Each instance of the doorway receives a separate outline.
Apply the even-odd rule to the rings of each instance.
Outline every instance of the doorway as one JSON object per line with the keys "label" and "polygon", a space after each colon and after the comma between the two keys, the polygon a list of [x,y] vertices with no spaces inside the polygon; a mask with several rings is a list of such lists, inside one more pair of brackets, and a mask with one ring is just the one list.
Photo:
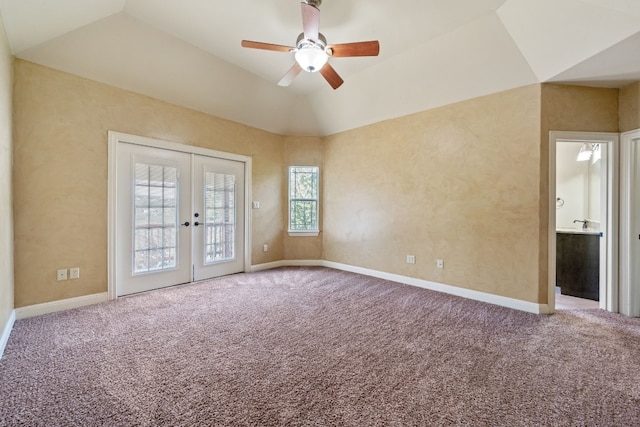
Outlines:
{"label": "doorway", "polygon": [[600,291],[600,260],[605,255],[606,246],[601,244],[601,236],[605,230],[601,223],[604,204],[601,195],[602,174],[606,172],[601,165],[607,161],[602,158],[600,143],[556,141],[556,296],[556,308],[566,305],[588,307],[598,307]]}
{"label": "doorway", "polygon": [[[549,156],[549,285],[548,304],[551,311],[555,310],[557,284],[567,288],[563,294],[599,300],[597,307],[610,311],[618,311],[617,286],[617,174],[617,134],[609,133],[574,132],[550,132]],[[572,289],[571,281],[579,285]],[[590,281],[592,286],[583,286]],[[579,162],[579,153],[583,157]],[[588,160],[583,158],[589,154]]]}
{"label": "doorway", "polygon": [[247,175],[250,170],[250,158],[130,135],[110,132],[109,223],[109,298],[245,271],[250,267],[248,197],[249,189]]}

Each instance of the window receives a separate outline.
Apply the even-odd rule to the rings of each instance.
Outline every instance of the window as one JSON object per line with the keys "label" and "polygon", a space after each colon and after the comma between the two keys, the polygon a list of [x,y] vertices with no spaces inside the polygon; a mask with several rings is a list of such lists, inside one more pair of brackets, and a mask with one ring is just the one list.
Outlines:
{"label": "window", "polygon": [[289,232],[293,234],[308,234],[317,235],[319,231],[318,221],[319,181],[319,167],[311,167],[291,166],[289,169]]}

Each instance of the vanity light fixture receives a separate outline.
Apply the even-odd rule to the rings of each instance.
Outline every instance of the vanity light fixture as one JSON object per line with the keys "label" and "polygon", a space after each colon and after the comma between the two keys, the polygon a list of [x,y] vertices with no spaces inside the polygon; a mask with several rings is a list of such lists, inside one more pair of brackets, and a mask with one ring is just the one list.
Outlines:
{"label": "vanity light fixture", "polygon": [[592,147],[593,147],[593,151],[592,164],[594,164],[599,160],[601,159],[601,144],[593,144]]}
{"label": "vanity light fixture", "polygon": [[577,161],[587,161],[591,159],[593,153],[593,149],[590,143],[583,143],[577,157]]}

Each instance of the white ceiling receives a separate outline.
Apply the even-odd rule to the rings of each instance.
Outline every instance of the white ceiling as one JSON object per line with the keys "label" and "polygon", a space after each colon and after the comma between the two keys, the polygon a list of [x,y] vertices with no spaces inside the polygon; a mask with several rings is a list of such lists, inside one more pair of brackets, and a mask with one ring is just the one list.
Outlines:
{"label": "white ceiling", "polygon": [[295,61],[291,54],[241,48],[242,38],[292,46],[302,29],[299,0],[0,0],[0,10],[12,51],[16,57],[279,134],[323,136],[447,104],[536,82],[559,82],[618,87],[640,79],[640,0],[396,0],[392,1],[326,0],[322,3],[320,29],[330,44],[379,39],[381,48],[379,57],[330,59],[333,66],[346,82],[335,92],[319,74],[302,73],[288,88],[275,85]]}

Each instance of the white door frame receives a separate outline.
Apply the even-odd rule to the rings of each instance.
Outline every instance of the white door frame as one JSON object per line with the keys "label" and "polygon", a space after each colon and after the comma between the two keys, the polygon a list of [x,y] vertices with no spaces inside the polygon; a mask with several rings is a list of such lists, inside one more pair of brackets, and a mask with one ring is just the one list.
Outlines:
{"label": "white door frame", "polygon": [[640,272],[637,261],[638,257],[638,241],[635,236],[640,234],[637,218],[640,214],[637,207],[640,202],[640,197],[638,185],[640,171],[636,162],[640,153],[640,142],[634,142],[640,140],[640,129],[621,134],[621,152],[620,191],[621,195],[620,206],[620,312],[625,315],[633,317],[640,317],[640,282],[639,278]]}
{"label": "white door frame", "polygon": [[116,222],[117,202],[116,196],[117,180],[117,156],[119,143],[126,143],[187,153],[236,161],[244,163],[244,225],[245,229],[244,246],[244,271],[248,273],[251,269],[251,217],[250,212],[252,165],[252,158],[247,156],[207,149],[199,147],[113,131],[108,131],[108,256],[108,294],[109,300],[117,299],[116,280],[117,263],[116,250],[116,244],[117,226]]}
{"label": "white door frame", "polygon": [[619,182],[618,178],[619,158],[619,134],[606,132],[588,132],[550,131],[549,136],[549,204],[548,254],[548,306],[550,314],[555,311],[556,267],[556,145],[558,141],[569,142],[588,142],[601,144],[601,150],[606,149],[606,185],[602,187],[605,193],[600,196],[607,199],[603,210],[606,214],[605,234],[606,262],[600,264],[606,266],[606,272],[601,269],[600,280],[600,308],[613,312],[619,312],[618,302],[618,214]]}

